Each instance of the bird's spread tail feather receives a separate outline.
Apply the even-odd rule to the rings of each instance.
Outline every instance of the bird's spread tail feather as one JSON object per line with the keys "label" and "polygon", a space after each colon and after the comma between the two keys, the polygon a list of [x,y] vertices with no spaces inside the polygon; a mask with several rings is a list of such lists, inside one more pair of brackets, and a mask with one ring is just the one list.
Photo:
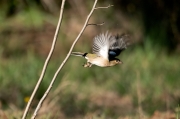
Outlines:
{"label": "bird's spread tail feather", "polygon": [[86,53],[76,52],[72,52],[71,55],[84,57],[88,54]]}

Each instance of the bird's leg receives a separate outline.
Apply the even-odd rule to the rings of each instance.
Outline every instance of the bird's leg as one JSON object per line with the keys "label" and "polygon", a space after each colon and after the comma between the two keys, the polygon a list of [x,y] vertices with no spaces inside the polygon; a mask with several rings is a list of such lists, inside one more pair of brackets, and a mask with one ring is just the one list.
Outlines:
{"label": "bird's leg", "polygon": [[93,65],[89,62],[86,63],[82,66],[87,67],[91,67]]}
{"label": "bird's leg", "polygon": [[89,67],[89,62],[88,62],[83,65],[85,67]]}
{"label": "bird's leg", "polygon": [[92,63],[89,63],[89,67],[93,66],[92,65]]}

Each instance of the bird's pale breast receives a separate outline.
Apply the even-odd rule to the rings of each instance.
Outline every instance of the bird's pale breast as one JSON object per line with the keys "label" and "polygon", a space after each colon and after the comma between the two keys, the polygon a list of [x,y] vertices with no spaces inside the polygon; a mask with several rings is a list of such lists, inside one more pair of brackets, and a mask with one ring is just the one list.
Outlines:
{"label": "bird's pale breast", "polygon": [[109,60],[105,59],[101,57],[99,57],[92,59],[88,59],[88,63],[89,62],[93,64],[98,66],[103,67],[109,66]]}

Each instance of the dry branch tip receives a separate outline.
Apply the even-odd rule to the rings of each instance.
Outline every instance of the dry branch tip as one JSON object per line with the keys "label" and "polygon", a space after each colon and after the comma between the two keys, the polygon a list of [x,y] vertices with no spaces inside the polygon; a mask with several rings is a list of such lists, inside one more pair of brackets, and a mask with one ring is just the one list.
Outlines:
{"label": "dry branch tip", "polygon": [[93,9],[103,9],[104,8],[105,9],[113,6],[115,5],[109,5],[105,7],[97,7]]}
{"label": "dry branch tip", "polygon": [[85,26],[93,25],[97,26],[101,26],[105,24],[105,22],[101,22],[103,23],[95,24],[91,23],[93,24],[88,24]]}

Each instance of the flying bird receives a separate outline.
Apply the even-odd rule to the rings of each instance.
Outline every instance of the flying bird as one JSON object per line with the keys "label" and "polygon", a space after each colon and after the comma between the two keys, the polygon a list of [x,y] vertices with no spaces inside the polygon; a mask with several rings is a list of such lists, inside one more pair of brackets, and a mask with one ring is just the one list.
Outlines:
{"label": "flying bird", "polygon": [[126,49],[130,44],[130,40],[129,35],[124,35],[126,34],[120,35],[111,35],[111,34],[107,32],[96,36],[93,41],[92,49],[93,53],[88,53],[76,52],[72,52],[71,55],[80,56],[85,58],[86,60],[87,58],[87,63],[86,63],[82,66],[87,67],[91,67],[92,65],[96,65],[102,67],[108,67],[113,66],[118,64],[122,64],[122,61],[116,57],[120,55],[122,51]]}

